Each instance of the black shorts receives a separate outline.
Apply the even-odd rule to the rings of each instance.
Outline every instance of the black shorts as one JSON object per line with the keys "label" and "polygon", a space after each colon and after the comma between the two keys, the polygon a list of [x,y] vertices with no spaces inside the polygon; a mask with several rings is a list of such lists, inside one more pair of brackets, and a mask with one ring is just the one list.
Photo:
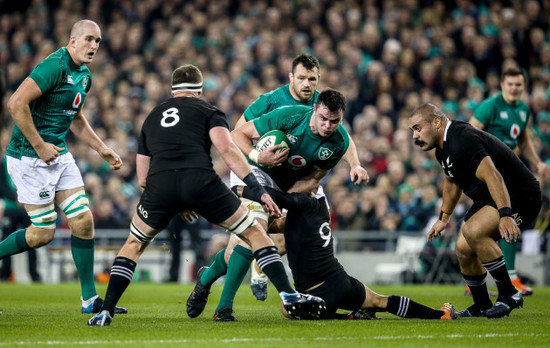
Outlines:
{"label": "black shorts", "polygon": [[[540,193],[538,194],[533,194],[532,198],[515,199],[511,199],[512,202],[511,207],[513,217],[520,229],[528,228],[537,217],[540,211],[542,203]],[[494,207],[496,210],[496,204],[489,196],[487,199],[474,202],[467,212],[464,218],[465,222],[478,211],[482,208],[487,205]]]}
{"label": "black shorts", "polygon": [[202,169],[182,169],[159,172],[147,178],[146,186],[137,208],[137,213],[144,222],[151,227],[157,229],[164,229],[173,217],[178,213],[184,210],[192,210],[205,218],[210,222],[216,224],[221,223],[233,215],[241,204],[239,199],[222,181],[216,173]]}
{"label": "black shorts", "polygon": [[327,308],[327,310],[322,319],[330,319],[334,318],[334,313],[339,309],[343,309],[353,311],[361,308],[366,298],[365,286],[358,280],[350,276],[344,271],[339,271],[327,279],[321,286],[305,292],[312,295],[317,296],[325,300]]}

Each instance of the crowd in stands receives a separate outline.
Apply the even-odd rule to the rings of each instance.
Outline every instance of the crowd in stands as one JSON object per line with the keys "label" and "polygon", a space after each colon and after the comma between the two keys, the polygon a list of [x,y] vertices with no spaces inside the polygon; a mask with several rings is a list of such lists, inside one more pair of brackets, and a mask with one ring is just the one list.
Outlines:
{"label": "crowd in stands", "polygon": [[[5,94],[3,104],[36,64],[59,47],[67,45],[71,24],[82,18],[92,19],[101,26],[103,39],[97,56],[89,67],[93,75],[92,89],[86,98],[83,111],[96,131],[124,160],[123,170],[112,172],[96,153],[75,139],[69,145],[83,174],[97,226],[113,228],[127,228],[139,195],[135,172],[137,141],[142,122],[155,104],[170,96],[170,79],[173,69],[185,63],[194,63],[204,72],[204,98],[225,111],[232,126],[247,107],[260,95],[287,83],[292,59],[300,53],[314,54],[321,62],[320,90],[330,86],[343,92],[348,102],[344,123],[356,142],[360,158],[370,177],[368,185],[355,186],[350,182],[347,164],[340,163],[324,183],[333,213],[333,224],[338,230],[420,231],[436,212],[440,194],[441,170],[431,155],[414,148],[407,122],[408,112],[421,103],[430,102],[442,107],[452,119],[467,121],[484,98],[499,92],[500,74],[504,66],[516,64],[527,72],[528,80],[524,101],[530,106],[536,148],[543,159],[550,158],[550,0],[473,1],[376,0],[195,0],[144,1],[60,0],[4,1],[0,6],[0,66]],[[1,122],[2,132],[11,132],[12,120],[5,110]],[[215,156],[216,169],[223,176],[228,176],[227,167]],[[460,218],[469,203],[465,198],[454,216]],[[549,195],[550,184],[545,182],[545,195]]]}

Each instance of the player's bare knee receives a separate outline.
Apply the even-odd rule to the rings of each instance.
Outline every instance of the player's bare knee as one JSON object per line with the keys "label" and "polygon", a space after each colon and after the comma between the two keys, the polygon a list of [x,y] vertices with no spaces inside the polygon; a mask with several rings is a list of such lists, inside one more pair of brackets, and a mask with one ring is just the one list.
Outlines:
{"label": "player's bare knee", "polygon": [[93,219],[92,215],[90,211],[87,211],[83,213],[68,219],[68,224],[70,228],[73,235],[79,238],[84,239],[92,239],[94,236],[94,226]]}
{"label": "player's bare knee", "polygon": [[54,239],[55,233],[55,228],[52,229],[48,228],[42,228],[32,225],[27,228],[25,235],[26,240],[28,245],[32,248],[38,248],[48,244]]}
{"label": "player's bare knee", "polygon": [[479,232],[475,226],[470,223],[466,222],[467,223],[464,223],[461,229],[461,233],[467,243],[470,244],[474,243],[478,240],[479,236]]}

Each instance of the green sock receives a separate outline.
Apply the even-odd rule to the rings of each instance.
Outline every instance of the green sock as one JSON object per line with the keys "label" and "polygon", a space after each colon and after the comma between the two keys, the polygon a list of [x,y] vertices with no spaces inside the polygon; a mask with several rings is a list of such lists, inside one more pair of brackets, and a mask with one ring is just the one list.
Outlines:
{"label": "green sock", "polygon": [[219,303],[216,309],[216,312],[225,307],[232,308],[233,304],[234,298],[247,272],[254,257],[250,249],[237,245],[234,249],[229,261],[225,282]]}
{"label": "green sock", "polygon": [[504,258],[506,268],[510,276],[515,276],[516,274],[515,265],[517,246],[517,242],[514,242],[510,243],[503,239],[501,239],[500,244]]}
{"label": "green sock", "polygon": [[200,280],[203,285],[209,288],[217,279],[226,274],[227,270],[227,265],[224,259],[224,254],[226,249],[224,248],[216,254],[214,260],[208,269],[205,270],[201,276]]}
{"label": "green sock", "polygon": [[6,257],[26,251],[32,249],[26,242],[25,235],[26,229],[22,229],[24,230],[19,230],[12,233],[3,241],[0,244],[0,260]]}
{"label": "green sock", "polygon": [[97,295],[94,278],[94,239],[85,240],[71,235],[71,249],[74,262],[79,276],[82,293],[82,299],[85,300]]}

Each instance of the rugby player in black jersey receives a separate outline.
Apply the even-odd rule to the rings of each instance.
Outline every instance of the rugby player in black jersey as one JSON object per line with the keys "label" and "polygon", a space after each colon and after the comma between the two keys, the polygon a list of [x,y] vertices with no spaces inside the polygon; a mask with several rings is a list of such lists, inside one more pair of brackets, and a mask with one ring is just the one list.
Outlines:
{"label": "rugby player in black jersey", "polygon": [[[520,228],[529,224],[536,218],[541,207],[541,190],[538,182],[530,171],[507,146],[491,134],[477,129],[465,122],[451,121],[439,108],[432,104],[423,104],[415,109],[409,116],[409,127],[412,131],[413,142],[424,151],[435,149],[435,156],[445,172],[445,179],[443,185],[443,200],[439,220],[433,225],[428,233],[428,240],[439,237],[445,228],[462,192],[473,200],[473,204],[466,214],[456,244],[456,252],[464,279],[472,292],[474,304],[458,314],[463,317],[484,316],[491,318],[499,318],[509,315],[512,310],[523,305],[522,295],[512,284],[506,269],[502,253],[496,241],[502,238],[508,241],[516,241],[520,234]],[[495,280],[498,288],[498,298],[493,306],[488,294],[485,281],[487,270]]]}
{"label": "rugby player in black jersey", "polygon": [[104,303],[99,313],[88,321],[88,325],[99,326],[110,325],[116,304],[132,280],[138,259],[155,235],[164,229],[175,215],[180,214],[187,220],[196,218],[198,213],[209,221],[229,230],[250,244],[255,257],[279,292],[283,305],[290,313],[292,317],[316,319],[323,313],[324,301],[313,296],[299,294],[291,287],[276,247],[245,206],[227,187],[214,171],[210,151],[213,143],[228,167],[252,188],[254,200],[261,203],[266,211],[280,217],[280,210],[254,176],[243,154],[232,141],[224,113],[201,99],[203,78],[199,69],[192,65],[185,65],[176,69],[172,75],[172,98],[161,103],[152,110],[143,125],[139,141],[137,160],[137,175],[139,183],[144,189],[131,223],[129,237],[114,261]]}
{"label": "rugby player in black jersey", "polygon": [[[348,275],[335,256],[334,251],[333,239],[330,226],[330,215],[325,197],[315,198],[302,193],[288,193],[265,187],[268,193],[279,206],[288,209],[284,231],[288,259],[294,280],[295,286],[298,291],[319,297],[325,300],[327,309],[322,319],[342,319],[342,314],[336,312],[340,309],[355,311],[343,317],[347,319],[363,319],[357,314],[362,309],[388,312],[404,318],[439,319],[455,319],[456,315],[452,304],[446,303],[438,310],[433,309],[402,296],[386,296],[377,294],[358,280]],[[253,200],[253,191],[247,186],[236,186],[232,188],[237,195]]]}

